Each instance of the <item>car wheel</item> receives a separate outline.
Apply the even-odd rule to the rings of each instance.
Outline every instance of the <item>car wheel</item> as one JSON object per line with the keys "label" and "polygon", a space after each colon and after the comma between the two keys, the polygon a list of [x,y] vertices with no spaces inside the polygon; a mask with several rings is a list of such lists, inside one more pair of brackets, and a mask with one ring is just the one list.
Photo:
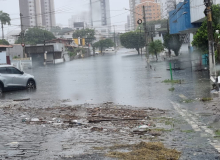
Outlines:
{"label": "car wheel", "polygon": [[27,83],[27,84],[26,88],[29,89],[36,89],[36,85],[34,81],[33,80],[29,80]]}

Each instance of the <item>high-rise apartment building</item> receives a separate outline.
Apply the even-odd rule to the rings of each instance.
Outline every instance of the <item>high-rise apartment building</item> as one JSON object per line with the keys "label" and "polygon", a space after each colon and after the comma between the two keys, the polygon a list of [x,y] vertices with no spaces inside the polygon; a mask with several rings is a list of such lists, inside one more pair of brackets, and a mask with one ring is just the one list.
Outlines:
{"label": "high-rise apartment building", "polygon": [[92,27],[98,30],[103,34],[109,35],[108,34],[112,31],[110,31],[111,29],[110,24],[111,26],[110,11],[110,7],[109,0],[91,0],[91,14],[90,19],[91,17],[91,22],[90,22]]}
{"label": "high-rise apartment building", "polygon": [[51,27],[55,27],[56,25],[55,19],[55,15],[54,0],[41,0],[41,5],[42,21],[42,26],[47,27],[45,28],[50,29]]}
{"label": "high-rise apartment building", "polygon": [[143,20],[143,6],[145,6],[146,20],[147,21],[152,21],[161,19],[161,5],[159,0],[130,0],[131,19],[131,30],[135,30],[138,24],[137,23],[138,20],[141,19]]}
{"label": "high-rise apartment building", "polygon": [[20,14],[21,12],[22,18],[22,23],[23,29],[27,29],[28,28],[37,26],[40,27],[45,27],[48,31],[51,27],[56,25],[55,18],[54,0],[19,0]]}
{"label": "high-rise apartment building", "polygon": [[141,0],[129,0],[130,10],[130,28],[131,30],[135,30],[135,22],[136,24],[135,19],[135,6],[139,4]]}
{"label": "high-rise apartment building", "polygon": [[[145,6],[146,21],[153,21],[161,19],[161,7],[160,3],[156,3],[158,2],[154,0],[141,0],[141,4],[140,2],[139,4],[135,6],[135,19],[136,23],[139,19],[143,19],[143,6]],[[136,24],[135,22],[135,26],[138,26],[137,22]]]}

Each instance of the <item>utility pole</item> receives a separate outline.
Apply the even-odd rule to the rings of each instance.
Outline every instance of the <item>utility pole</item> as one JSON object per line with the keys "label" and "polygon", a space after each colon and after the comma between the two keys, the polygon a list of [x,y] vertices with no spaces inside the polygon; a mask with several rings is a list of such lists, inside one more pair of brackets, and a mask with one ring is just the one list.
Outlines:
{"label": "utility pole", "polygon": [[90,0],[90,10],[91,22],[91,27],[93,27],[93,18],[92,15],[93,17],[92,6],[92,0]]}
{"label": "utility pole", "polygon": [[206,7],[205,12],[205,13],[207,17],[207,22],[208,34],[208,38],[209,54],[209,65],[210,75],[211,77],[214,73],[214,66],[215,62],[214,55],[214,47],[213,43],[214,41],[212,24],[212,15],[211,4],[212,6],[211,0],[204,0],[204,3]]}
{"label": "utility pole", "polygon": [[45,37],[45,31],[44,34],[44,48],[43,46],[44,50],[44,65],[46,65],[47,57],[47,52],[45,48],[45,42],[46,44]]}
{"label": "utility pole", "polygon": [[[140,33],[140,42],[138,43],[141,43],[141,27],[139,27]],[[141,48],[141,56],[142,54],[142,46]]]}
{"label": "utility pole", "polygon": [[145,46],[146,50],[147,64],[147,68],[149,68],[149,55],[148,40],[148,33],[146,23],[146,18],[145,7],[143,4],[143,16],[144,22],[143,26],[144,24],[145,36],[146,42]]}
{"label": "utility pole", "polygon": [[115,24],[114,27],[114,47],[115,45],[114,50],[116,50],[116,43],[115,30]]}
{"label": "utility pole", "polygon": [[[168,34],[170,34],[169,23],[169,19],[168,17],[167,24],[167,28]],[[171,49],[169,47],[168,50],[169,57],[171,57]]]}
{"label": "utility pole", "polygon": [[21,39],[21,44],[23,48],[23,58],[25,58],[25,49],[24,36],[25,36],[24,33],[25,35],[23,28],[23,27],[22,16],[23,16],[20,12],[20,16],[21,28],[21,37],[22,41]]}

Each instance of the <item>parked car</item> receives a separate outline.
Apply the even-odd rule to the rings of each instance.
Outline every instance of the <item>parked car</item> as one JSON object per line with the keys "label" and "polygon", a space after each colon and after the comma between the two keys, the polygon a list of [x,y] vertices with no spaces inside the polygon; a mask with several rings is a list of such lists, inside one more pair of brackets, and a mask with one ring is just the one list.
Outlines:
{"label": "parked car", "polygon": [[35,89],[36,89],[36,82],[34,78],[34,76],[25,73],[14,67],[10,65],[0,65],[0,93],[1,93],[5,90],[18,88]]}
{"label": "parked car", "polygon": [[111,48],[108,48],[104,51],[114,51],[114,47],[109,47]]}

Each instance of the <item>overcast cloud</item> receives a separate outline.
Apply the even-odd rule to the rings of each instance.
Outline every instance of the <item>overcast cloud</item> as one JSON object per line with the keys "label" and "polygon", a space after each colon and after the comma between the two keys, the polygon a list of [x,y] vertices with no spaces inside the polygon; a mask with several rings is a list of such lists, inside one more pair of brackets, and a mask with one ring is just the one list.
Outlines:
{"label": "overcast cloud", "polygon": [[[84,11],[88,9],[89,0],[55,0],[56,19],[56,23],[58,24],[62,24],[63,27],[68,27],[68,19],[73,15],[80,12],[80,11]],[[117,25],[115,29],[121,32],[124,31],[124,24],[126,23],[127,17],[129,13],[128,11],[124,10],[124,8],[129,8],[129,0],[110,0],[111,20],[111,24],[113,25]],[[9,13],[12,20],[11,22],[11,26],[7,26],[7,25],[4,26],[5,30],[5,35],[9,32],[20,29],[20,23],[19,12],[20,14],[19,5],[19,0],[0,0],[0,10],[4,12]],[[0,31],[0,37],[2,36]]]}

